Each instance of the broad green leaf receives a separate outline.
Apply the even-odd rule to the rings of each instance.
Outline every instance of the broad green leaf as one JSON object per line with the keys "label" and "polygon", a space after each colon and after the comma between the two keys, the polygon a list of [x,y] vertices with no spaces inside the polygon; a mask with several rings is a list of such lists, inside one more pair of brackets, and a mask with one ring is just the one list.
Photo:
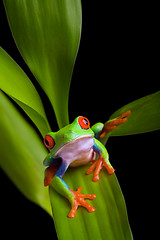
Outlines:
{"label": "broad green leaf", "polygon": [[11,0],[5,0],[4,3],[11,30],[17,45],[24,59],[30,68],[32,72],[48,96],[54,109],[59,126],[62,127],[69,123],[68,116],[68,97],[73,68],[79,44],[81,32],[81,0],[46,0],[48,1],[40,0]]}
{"label": "broad green leaf", "polygon": [[131,110],[131,114],[128,118],[128,121],[115,129],[111,132],[110,132],[109,136],[117,136],[126,135],[137,134],[141,133],[148,132],[160,129],[160,91],[157,92],[153,94],[151,94],[139,99],[132,102],[124,106],[111,115],[110,119],[113,119],[117,117],[128,110]]}
{"label": "broad green leaf", "polygon": [[117,180],[115,174],[109,176],[104,168],[101,173],[99,182],[92,182],[92,175],[86,175],[85,172],[88,166],[84,166],[82,167],[74,168],[70,168],[64,176],[63,178],[68,185],[71,189],[76,190],[80,185],[82,188],[82,193],[87,194],[96,194],[96,199],[88,201],[96,208],[96,211],[92,213],[88,213],[88,211],[82,207],[79,207],[76,213],[76,217],[73,219],[69,219],[67,216],[71,208],[69,202],[65,198],[61,196],[50,186],[50,198],[52,206],[55,225],[57,233],[59,240],[70,239],[70,240],[74,239],[78,240],[87,239],[98,240],[96,239],[109,240],[129,240],[133,239],[128,220],[126,208],[124,198]]}
{"label": "broad green leaf", "polygon": [[0,90],[0,166],[14,183],[19,190],[28,198],[46,210],[50,215],[51,213],[49,198],[47,189],[44,188],[43,183],[44,169],[43,164],[43,160],[46,156],[47,152],[44,147],[42,142],[39,138],[37,134],[33,129],[20,114],[17,110],[4,94]]}
{"label": "broad green leaf", "polygon": [[45,113],[41,100],[34,86],[30,80],[23,71],[6,52],[1,48],[0,49],[0,89],[2,90],[12,98],[27,114],[32,120],[35,124],[43,136],[47,133],[46,132],[50,131],[50,129]]}

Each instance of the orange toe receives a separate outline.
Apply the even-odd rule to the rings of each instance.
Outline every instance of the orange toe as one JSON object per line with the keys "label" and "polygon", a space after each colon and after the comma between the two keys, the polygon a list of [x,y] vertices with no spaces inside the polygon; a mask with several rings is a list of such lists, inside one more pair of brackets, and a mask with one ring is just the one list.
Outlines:
{"label": "orange toe", "polygon": [[51,184],[53,176],[55,175],[58,170],[58,166],[49,166],[45,171],[44,185],[45,187]]}
{"label": "orange toe", "polygon": [[120,115],[120,116],[113,120],[111,120],[104,124],[104,126],[100,135],[100,138],[104,137],[107,134],[112,131],[119,126],[124,123],[128,120],[128,117],[131,113],[131,111],[129,110],[125,112]]}
{"label": "orange toe", "polygon": [[[95,182],[99,181],[100,177],[99,179],[99,174],[103,166],[107,169],[108,174],[113,174],[115,170],[112,166],[107,163],[104,158],[100,156],[89,168],[86,172],[86,174],[90,174],[94,172],[92,180]],[[95,172],[94,170],[95,168]]]}
{"label": "orange toe", "polygon": [[95,208],[87,202],[86,203],[85,199],[89,199],[92,200],[96,198],[96,195],[94,194],[86,194],[86,195],[81,193],[82,188],[80,187],[76,190],[78,191],[72,191],[73,195],[74,195],[73,206],[69,214],[68,215],[69,218],[73,218],[75,217],[78,206],[82,206],[86,208],[88,211],[89,212],[94,212],[95,210]]}

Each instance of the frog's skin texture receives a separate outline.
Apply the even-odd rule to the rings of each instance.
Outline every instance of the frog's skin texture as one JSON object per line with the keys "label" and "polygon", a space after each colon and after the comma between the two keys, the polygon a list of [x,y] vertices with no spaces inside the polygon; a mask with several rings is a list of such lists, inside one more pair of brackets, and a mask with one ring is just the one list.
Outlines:
{"label": "frog's skin texture", "polygon": [[[103,166],[104,166],[109,174],[113,174],[115,170],[114,169],[109,161],[109,156],[107,151],[104,146],[98,139],[103,137],[118,126],[126,121],[128,116],[130,115],[131,111],[127,111],[117,118],[110,121],[104,124],[100,123],[95,124],[90,129],[90,124],[88,119],[84,117],[80,116],[78,117],[70,124],[61,129],[57,132],[51,132],[46,135],[44,139],[44,145],[51,151],[48,155],[44,160],[44,165],[48,167],[45,172],[44,186],[52,185],[58,193],[65,197],[70,201],[72,208],[68,216],[71,218],[75,217],[76,210],[80,205],[86,208],[90,212],[95,211],[95,208],[85,201],[85,198],[89,199],[93,199],[97,196],[94,194],[87,194],[85,195],[81,193],[81,186],[75,192],[69,188],[62,178],[66,171],[68,167],[75,167],[89,163],[93,163],[86,172],[88,174],[92,174],[94,170],[94,172],[92,180],[96,183],[99,179],[99,173]],[[96,155],[98,156],[96,159]]]}

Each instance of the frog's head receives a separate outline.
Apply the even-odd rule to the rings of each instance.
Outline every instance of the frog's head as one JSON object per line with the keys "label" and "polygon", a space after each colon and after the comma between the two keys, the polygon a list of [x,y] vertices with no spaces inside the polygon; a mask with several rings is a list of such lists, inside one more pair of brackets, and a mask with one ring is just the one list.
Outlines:
{"label": "frog's head", "polygon": [[56,132],[51,132],[46,135],[44,139],[44,143],[46,147],[50,150],[52,155],[55,155],[58,150],[65,144],[71,142],[76,139],[88,137],[94,137],[94,134],[91,128],[90,127],[90,123],[88,119],[84,117],[80,116],[79,116],[70,124],[68,125]]}

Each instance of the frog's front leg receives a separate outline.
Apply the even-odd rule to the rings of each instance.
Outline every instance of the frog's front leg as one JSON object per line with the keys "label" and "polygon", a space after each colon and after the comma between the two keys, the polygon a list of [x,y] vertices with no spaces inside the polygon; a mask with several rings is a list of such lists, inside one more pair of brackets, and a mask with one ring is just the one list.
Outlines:
{"label": "frog's front leg", "polygon": [[[115,170],[114,169],[110,163],[109,161],[109,157],[108,153],[106,149],[102,143],[96,139],[94,139],[94,144],[93,148],[95,152],[99,155],[98,159],[96,160],[95,161],[86,172],[87,174],[91,174],[94,171],[94,174],[92,179],[95,183],[96,182],[99,180],[99,174],[103,166],[106,168],[109,174],[113,174]],[[95,169],[95,172],[94,170]]]}
{"label": "frog's front leg", "polygon": [[88,199],[93,199],[97,196],[94,194],[88,194],[86,195],[81,193],[81,189],[83,188],[79,187],[76,191],[71,190],[62,178],[67,169],[69,165],[64,162],[63,160],[55,176],[53,177],[52,182],[52,187],[60,194],[68,199],[71,204],[72,208],[69,214],[68,213],[68,217],[72,218],[75,217],[76,211],[78,207],[78,206],[82,206],[86,208],[89,212],[91,212],[95,211],[95,208],[85,201],[86,197]]}
{"label": "frog's front leg", "polygon": [[123,113],[118,117],[114,119],[107,121],[104,125],[100,134],[99,133],[99,138],[101,138],[108,134],[108,133],[112,131],[116,128],[124,123],[128,120],[128,117],[131,113],[131,111],[129,110]]}

